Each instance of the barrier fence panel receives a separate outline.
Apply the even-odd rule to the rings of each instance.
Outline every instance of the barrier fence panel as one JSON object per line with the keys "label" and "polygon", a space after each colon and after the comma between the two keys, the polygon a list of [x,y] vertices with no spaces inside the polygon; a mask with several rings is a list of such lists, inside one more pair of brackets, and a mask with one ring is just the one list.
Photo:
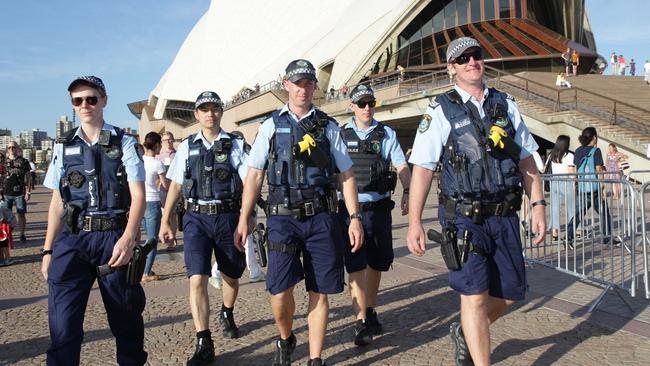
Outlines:
{"label": "barrier fence panel", "polygon": [[[529,263],[543,265],[588,281],[604,285],[605,289],[590,307],[589,312],[594,309],[611,288],[620,296],[617,289],[623,289],[635,297],[642,282],[644,284],[645,296],[649,299],[648,285],[647,242],[646,215],[642,214],[640,194],[630,182],[624,179],[623,174],[602,173],[592,174],[577,174],[541,175],[548,204],[546,211],[548,231],[544,242],[537,245],[532,244],[533,237],[524,232],[524,255]],[[523,219],[531,228],[531,216],[524,211]],[[524,208],[531,212],[528,202]]]}
{"label": "barrier fence panel", "polygon": [[641,238],[643,247],[644,283],[646,299],[650,299],[650,288],[649,281],[650,271],[648,253],[648,246],[650,246],[650,179],[640,188],[640,193],[639,197],[641,209],[640,208],[642,238]]}

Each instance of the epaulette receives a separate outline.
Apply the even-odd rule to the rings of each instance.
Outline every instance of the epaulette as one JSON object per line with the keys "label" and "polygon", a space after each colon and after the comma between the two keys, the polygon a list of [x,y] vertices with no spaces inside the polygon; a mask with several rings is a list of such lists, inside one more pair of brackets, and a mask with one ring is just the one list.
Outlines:
{"label": "epaulette", "polygon": [[243,149],[244,153],[248,155],[249,153],[250,155],[251,147],[252,149],[251,145],[244,141],[243,145]]}
{"label": "epaulette", "polygon": [[76,127],[64,133],[63,135],[56,139],[55,143],[60,144],[65,144],[71,142],[75,135],[79,127]]}
{"label": "epaulette", "polygon": [[436,98],[433,98],[430,103],[429,106],[431,109],[434,109],[441,105],[437,100],[437,96]]}
{"label": "epaulette", "polygon": [[463,104],[462,98],[458,92],[454,89],[453,88],[444,93],[449,99],[452,102],[458,104]]}
{"label": "epaulette", "polygon": [[506,94],[506,99],[508,99],[514,102],[515,101],[515,97],[508,93],[504,93]]}

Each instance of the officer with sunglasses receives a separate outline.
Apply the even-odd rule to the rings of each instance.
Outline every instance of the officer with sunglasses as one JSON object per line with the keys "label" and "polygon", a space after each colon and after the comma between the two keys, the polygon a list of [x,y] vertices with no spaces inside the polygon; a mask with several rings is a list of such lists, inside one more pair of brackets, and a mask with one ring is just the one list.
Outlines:
{"label": "officer with sunglasses", "polygon": [[[356,318],[354,333],[354,344],[361,346],[368,345],[374,336],[382,333],[382,327],[375,310],[377,295],[382,273],[389,270],[394,258],[392,243],[392,220],[391,211],[395,204],[390,197],[395,188],[398,176],[404,190],[400,206],[402,215],[408,214],[408,201],[410,178],[410,171],[394,130],[374,119],[376,101],[373,90],[367,86],[362,84],[355,87],[351,93],[351,108],[355,116],[343,127],[341,134],[353,163],[352,169],[357,185],[358,197],[364,230],[365,243],[359,250],[353,253],[348,245],[345,252],[345,264],[349,277],[349,282],[353,308]],[[339,214],[346,227],[350,222],[348,211],[341,200],[339,207]],[[391,170],[391,164],[396,168],[396,173]]]}
{"label": "officer with sunglasses", "polygon": [[247,220],[260,193],[265,171],[269,188],[267,212],[268,240],[268,259],[267,288],[271,295],[271,306],[280,335],[275,344],[275,357],[273,365],[291,365],[291,356],[298,342],[292,330],[295,303],[293,295],[294,287],[304,278],[309,297],[308,313],[309,341],[309,366],[320,366],[324,364],[321,357],[329,313],[328,295],[343,292],[343,232],[336,214],[336,182],[342,186],[351,220],[348,231],[352,251],[356,252],[362,244],[363,232],[357,200],[356,182],[351,169],[352,165],[335,120],[316,108],[312,102],[317,83],[315,67],[309,61],[300,59],[291,62],[287,67],[282,83],[288,94],[288,103],[262,123],[248,159],[249,170],[244,186],[241,215],[235,237],[236,244],[243,250],[246,238],[253,228]]}
{"label": "officer with sunglasses", "polygon": [[410,208],[407,241],[410,252],[420,257],[425,251],[425,235],[421,220],[424,205],[436,166],[441,163],[442,170],[439,187],[439,219],[443,229],[442,238],[438,238],[449,273],[450,286],[461,295],[461,323],[453,322],[449,329],[455,345],[455,360],[457,365],[488,365],[491,353],[489,328],[515,301],[523,300],[527,288],[517,212],[521,205],[522,187],[532,202],[532,228],[535,233],[534,244],[543,242],[546,229],[542,185],[531,153],[539,148],[524,123],[513,97],[495,89],[486,87],[483,80],[484,72],[483,49],[476,39],[462,37],[451,42],[447,49],[447,68],[456,81],[453,89],[435,98],[427,109],[419,126],[409,162],[414,164],[410,189]]}
{"label": "officer with sunglasses", "polygon": [[125,271],[118,271],[97,279],[96,268],[107,263],[113,267],[125,266],[131,259],[145,208],[144,167],[142,159],[135,151],[136,140],[131,136],[125,135],[123,130],[104,122],[103,112],[108,100],[104,83],[97,76],[83,76],[74,80],[68,88],[74,109],[81,122],[80,126],[65,133],[57,142],[54,148],[52,160],[43,185],[53,190],[48,213],[48,225],[42,255],[41,271],[49,286],[48,311],[51,345],[47,352],[47,365],[79,365],[83,332],[84,313],[91,288],[97,280],[106,311],[109,325],[116,340],[118,364],[143,365],[147,359],[147,354],[144,350],[144,326],[142,314],[145,304],[145,296],[141,285],[128,285]]}
{"label": "officer with sunglasses", "polygon": [[216,92],[205,91],[196,98],[194,115],[201,127],[200,131],[189,136],[180,144],[166,176],[172,181],[167,196],[159,234],[161,241],[173,246],[174,233],[170,225],[170,219],[175,215],[174,207],[182,194],[186,203],[186,211],[183,217],[184,247],[184,256],[190,288],[190,306],[196,332],[197,341],[194,355],[188,360],[187,366],[211,365],[215,358],[214,344],[209,327],[209,314],[208,279],[211,273],[211,260],[214,252],[223,280],[222,291],[223,299],[218,318],[222,327],[223,337],[238,338],[239,334],[233,315],[234,305],[239,289],[239,280],[246,266],[244,250],[235,246],[233,235],[238,223],[242,190],[242,181],[248,169],[245,163],[247,149],[243,139],[222,129],[220,125],[223,114],[223,104]]}

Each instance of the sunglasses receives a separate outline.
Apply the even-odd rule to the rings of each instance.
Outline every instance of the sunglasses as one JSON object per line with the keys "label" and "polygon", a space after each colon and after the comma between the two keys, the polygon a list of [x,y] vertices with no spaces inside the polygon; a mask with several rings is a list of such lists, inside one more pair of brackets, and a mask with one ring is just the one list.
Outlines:
{"label": "sunglasses", "polygon": [[355,103],[359,108],[364,109],[367,105],[371,108],[374,108],[376,105],[376,101],[374,100],[370,101],[366,101],[368,102],[363,101]]}
{"label": "sunglasses", "polygon": [[162,142],[175,142],[175,139],[162,139]]}
{"label": "sunglasses", "polygon": [[9,146],[7,147],[8,151],[10,149],[16,149],[16,147],[14,146]]}
{"label": "sunglasses", "polygon": [[478,61],[483,60],[483,54],[481,50],[480,50],[469,53],[463,54],[455,59],[454,63],[458,64],[459,65],[463,65],[469,62],[470,58],[474,58],[475,61]]}
{"label": "sunglasses", "polygon": [[85,100],[88,105],[95,106],[98,102],[98,97],[96,96],[89,96],[84,98],[82,97],[77,97],[71,98],[71,103],[72,101],[73,106],[77,107],[82,105],[83,101]]}

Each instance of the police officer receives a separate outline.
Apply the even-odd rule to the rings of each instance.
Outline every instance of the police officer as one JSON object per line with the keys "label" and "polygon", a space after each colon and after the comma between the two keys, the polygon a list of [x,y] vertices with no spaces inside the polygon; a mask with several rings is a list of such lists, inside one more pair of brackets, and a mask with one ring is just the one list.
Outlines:
{"label": "police officer", "polygon": [[181,193],[186,202],[186,212],[183,218],[184,240],[184,257],[190,284],[190,305],[197,337],[197,343],[194,355],[188,360],[187,365],[206,365],[215,360],[214,346],[209,327],[209,300],[207,287],[211,269],[211,259],[214,252],[223,280],[223,301],[218,318],[222,326],[223,335],[228,338],[238,338],[239,334],[233,315],[234,305],[239,289],[239,280],[245,268],[245,255],[233,244],[233,236],[239,216],[242,188],[242,179],[246,174],[244,143],[242,139],[223,130],[220,125],[223,114],[223,104],[216,92],[205,91],[196,98],[194,115],[202,128],[198,133],[192,134],[180,144],[167,173],[167,178],[171,180],[163,215],[160,232],[160,239],[172,246],[174,235],[169,223]]}
{"label": "police officer", "polygon": [[31,169],[29,161],[21,156],[19,152],[20,148],[15,141],[11,141],[7,146],[7,156],[5,162],[5,168],[6,174],[4,190],[7,207],[11,210],[15,202],[20,234],[20,240],[25,243],[26,239],[25,232],[26,219],[25,215],[27,211],[27,202],[31,196],[32,182],[30,171]]}
{"label": "police officer", "polygon": [[[79,365],[84,315],[90,291],[97,277],[95,268],[106,263],[113,267],[125,266],[132,257],[145,207],[144,172],[143,162],[134,149],[135,139],[116,127],[104,122],[103,111],[108,99],[102,79],[94,76],[83,76],[74,80],[68,87],[74,109],[81,122],[80,126],[63,135],[56,143],[44,184],[53,191],[48,213],[48,224],[42,256],[41,272],[49,284],[48,311],[51,345],[47,352],[47,365]],[[143,365],[148,358],[144,348],[144,327],[142,315],[145,304],[144,291],[140,285],[127,285],[125,271],[117,271],[98,280],[110,328],[116,338],[117,362],[122,365]]]}
{"label": "police officer", "polygon": [[[397,139],[395,131],[374,119],[376,102],[373,90],[362,83],[352,90],[350,107],[354,115],[341,131],[342,136],[353,163],[352,169],[356,180],[365,241],[364,246],[354,253],[347,247],[345,254],[345,264],[348,274],[353,308],[356,318],[354,343],[361,346],[368,344],[373,336],[381,333],[382,327],[374,310],[382,272],[388,271],[393,261],[394,255],[392,245],[392,218],[391,214],[394,204],[389,195],[395,188],[398,176],[404,189],[401,204],[402,215],[408,214],[408,190],[411,176],[405,157]],[[339,214],[347,227],[350,221],[347,210],[341,204]],[[389,169],[391,164],[397,169],[397,174]]]}
{"label": "police officer", "polygon": [[269,260],[267,278],[267,288],[271,294],[271,305],[280,336],[277,340],[274,365],[289,365],[297,342],[292,330],[295,307],[293,287],[304,278],[309,295],[308,316],[309,338],[309,365],[323,365],[321,356],[329,313],[328,295],[343,292],[343,235],[336,213],[336,184],[335,167],[339,169],[338,181],[342,185],[348,211],[352,220],[348,232],[353,253],[362,246],[363,232],[357,200],[356,182],[351,169],[352,164],[340,135],[340,131],[335,121],[313,106],[312,100],[317,81],[314,68],[310,62],[301,59],[293,61],[287,66],[282,85],[288,93],[288,103],[264,122],[260,128],[249,157],[249,171],[244,186],[241,215],[235,238],[237,245],[243,248],[245,239],[252,229],[246,218],[250,216],[259,193],[266,169],[269,188],[267,214]]}
{"label": "police officer", "polygon": [[449,279],[451,287],[461,294],[461,323],[452,323],[450,331],[455,345],[456,365],[487,365],[490,361],[490,344],[489,325],[498,319],[514,301],[524,299],[526,284],[517,212],[521,206],[522,186],[532,203],[532,231],[536,233],[535,244],[543,241],[546,229],[544,212],[545,206],[540,179],[531,153],[537,149],[537,145],[523,122],[513,97],[486,86],[483,81],[484,72],[483,49],[475,39],[463,37],[450,42],[447,51],[447,67],[457,82],[452,90],[435,98],[427,110],[419,126],[410,160],[414,165],[410,189],[410,208],[407,241],[410,252],[421,257],[425,250],[425,238],[421,217],[436,165],[442,164],[439,198],[439,217],[443,230],[441,242],[443,257],[450,270]]}

